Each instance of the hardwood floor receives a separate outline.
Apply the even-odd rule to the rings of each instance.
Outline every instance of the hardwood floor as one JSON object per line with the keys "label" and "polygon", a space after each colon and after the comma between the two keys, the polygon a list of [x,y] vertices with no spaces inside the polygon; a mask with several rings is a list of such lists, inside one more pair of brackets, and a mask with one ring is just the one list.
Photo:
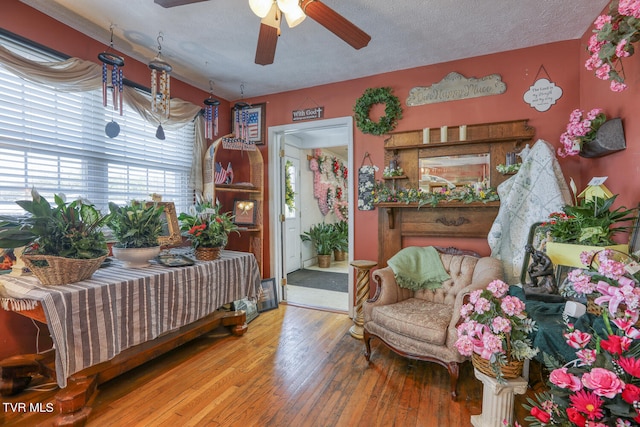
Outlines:
{"label": "hardwood floor", "polygon": [[[286,305],[281,305],[278,309],[262,313],[252,322],[244,337],[234,337],[221,330],[191,342],[101,386],[89,419],[89,426],[333,426],[439,426],[470,427],[470,415],[481,413],[482,385],[474,378],[471,365],[467,362],[462,368],[458,402],[451,402],[449,394],[449,381],[446,369],[435,364],[408,360],[391,352],[377,340],[373,341],[372,361],[369,365],[363,356],[364,344],[351,337],[348,331],[352,324],[347,315]],[[22,425],[14,417],[7,420],[9,425]]]}

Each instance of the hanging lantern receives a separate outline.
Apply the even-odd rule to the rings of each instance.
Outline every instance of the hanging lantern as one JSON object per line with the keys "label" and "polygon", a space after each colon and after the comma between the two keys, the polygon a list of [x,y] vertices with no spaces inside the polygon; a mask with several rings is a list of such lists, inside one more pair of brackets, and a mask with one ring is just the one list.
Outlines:
{"label": "hanging lantern", "polygon": [[[114,111],[119,111],[120,115],[123,116],[123,73],[124,59],[108,50],[113,49],[113,25],[110,27],[111,33],[110,48],[106,51],[98,54],[98,58],[102,63],[102,82],[103,104],[106,108],[108,104],[108,89],[111,88],[112,92],[112,102]],[[109,73],[109,67],[111,67],[111,73]]]}
{"label": "hanging lantern", "polygon": [[157,39],[158,43],[158,55],[147,65],[151,70],[151,111],[157,113],[166,118],[170,117],[170,74],[172,70],[172,66],[162,60],[161,47],[160,41],[162,40],[162,35],[159,35]]}

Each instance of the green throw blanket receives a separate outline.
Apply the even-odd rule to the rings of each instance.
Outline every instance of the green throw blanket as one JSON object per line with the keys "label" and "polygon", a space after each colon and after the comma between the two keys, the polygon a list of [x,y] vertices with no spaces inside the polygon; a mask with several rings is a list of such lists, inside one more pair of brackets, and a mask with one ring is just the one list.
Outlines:
{"label": "green throw blanket", "polygon": [[442,287],[442,282],[450,278],[443,266],[438,253],[434,247],[408,247],[403,249],[386,262],[393,271],[397,282],[399,286],[412,290],[429,289],[436,289]]}

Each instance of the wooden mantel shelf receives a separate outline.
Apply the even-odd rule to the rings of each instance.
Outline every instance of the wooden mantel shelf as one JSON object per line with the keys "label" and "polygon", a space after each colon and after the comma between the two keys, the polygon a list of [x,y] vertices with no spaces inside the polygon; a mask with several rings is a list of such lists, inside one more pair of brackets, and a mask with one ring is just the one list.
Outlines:
{"label": "wooden mantel shelf", "polygon": [[[467,203],[459,201],[444,201],[435,206],[428,204],[421,205],[417,203],[387,202],[376,203],[376,206],[387,211],[388,229],[395,229],[395,219],[397,215],[396,210],[401,209],[420,211],[426,211],[424,221],[432,220],[434,224],[446,227],[457,227],[447,229],[446,235],[459,236],[469,236],[469,233],[476,234],[478,231],[468,230],[469,226],[478,224],[480,216],[487,213],[494,218],[500,205],[500,201],[482,202],[475,202]],[[444,230],[426,230],[427,235],[439,236]],[[490,209],[489,213],[484,209]]]}

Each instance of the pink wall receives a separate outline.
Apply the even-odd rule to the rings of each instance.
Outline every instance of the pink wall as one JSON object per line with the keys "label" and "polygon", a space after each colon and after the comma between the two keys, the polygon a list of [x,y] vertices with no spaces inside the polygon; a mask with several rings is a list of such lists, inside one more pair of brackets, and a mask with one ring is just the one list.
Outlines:
{"label": "pink wall", "polygon": [[[579,41],[568,41],[536,47],[378,75],[365,78],[251,99],[250,102],[267,102],[266,120],[268,127],[292,123],[291,114],[307,98],[313,99],[318,105],[325,107],[325,118],[351,116],[354,103],[368,87],[390,86],[403,104],[403,117],[395,131],[405,131],[445,125],[473,124],[520,119],[529,119],[530,125],[536,128],[536,136],[557,145],[559,136],[564,130],[569,113],[579,106],[579,73],[578,66],[580,45]],[[453,70],[468,77],[481,77],[491,74],[500,74],[507,87],[506,93],[500,95],[412,107],[406,107],[405,101],[411,88],[418,86],[427,86],[439,81]],[[548,112],[538,112],[523,101],[523,95],[534,82],[542,64],[553,81],[563,89],[564,94]],[[377,259],[377,234],[370,231],[377,228],[377,211],[355,211],[355,259]],[[357,169],[365,152],[369,151],[375,164],[383,168],[383,146],[384,136],[371,136],[354,129],[354,165],[350,165],[352,171]],[[413,239],[410,244],[425,243],[458,247],[475,250],[483,254],[489,254],[490,250],[485,239],[436,239],[417,241]],[[580,184],[579,164],[566,164],[565,171],[567,177],[571,176]],[[372,119],[383,112],[383,106],[372,109]]]}

